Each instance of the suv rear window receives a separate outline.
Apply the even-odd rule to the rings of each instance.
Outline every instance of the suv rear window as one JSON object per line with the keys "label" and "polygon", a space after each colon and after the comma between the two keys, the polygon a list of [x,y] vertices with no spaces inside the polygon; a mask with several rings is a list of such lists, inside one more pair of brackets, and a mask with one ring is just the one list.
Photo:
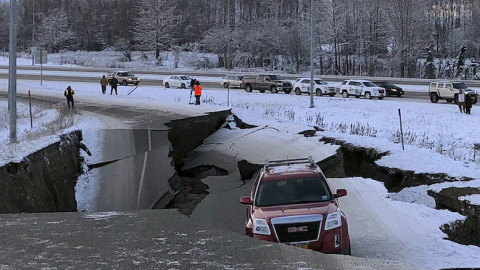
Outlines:
{"label": "suv rear window", "polygon": [[301,178],[284,180],[274,180],[264,181],[260,183],[255,200],[255,206],[269,206],[293,204],[310,203],[326,201],[331,200],[331,193],[324,179],[317,177],[311,177],[309,178]]}
{"label": "suv rear window", "polygon": [[132,73],[128,72],[120,72],[119,75],[120,76],[126,77],[127,76],[134,76]]}
{"label": "suv rear window", "polygon": [[453,88],[458,89],[465,89],[468,87],[464,84],[466,83],[460,82],[458,83],[453,83]]}
{"label": "suv rear window", "polygon": [[328,83],[322,80],[314,80],[316,84],[323,85],[327,84]]}
{"label": "suv rear window", "polygon": [[376,85],[371,82],[363,82],[363,84],[367,87],[375,87]]}

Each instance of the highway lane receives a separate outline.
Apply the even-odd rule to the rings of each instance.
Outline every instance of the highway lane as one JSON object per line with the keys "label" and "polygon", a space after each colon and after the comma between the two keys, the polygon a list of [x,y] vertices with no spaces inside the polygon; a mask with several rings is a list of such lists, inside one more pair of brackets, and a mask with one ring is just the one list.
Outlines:
{"label": "highway lane", "polygon": [[[46,75],[30,74],[17,74],[17,79],[22,80],[34,80],[38,81],[42,80],[47,81],[57,81],[76,82],[80,82],[99,83],[99,78],[93,77],[72,76],[52,75],[44,74]],[[428,101],[429,97],[427,93],[412,91],[405,91],[404,96],[400,97],[387,97],[387,99],[410,100],[417,100]],[[220,76],[219,78],[219,82],[212,82],[206,81],[202,82],[202,86],[206,89],[215,89],[217,90],[222,89],[227,90],[220,85]],[[140,85],[144,85],[155,86],[163,87],[163,80],[147,79],[142,79]],[[238,91],[242,92],[246,90],[233,87],[230,91]],[[8,74],[0,74],[0,79],[8,79]],[[263,94],[272,94],[267,91]],[[279,95],[284,94],[282,93],[278,93]],[[292,92],[291,95],[295,95]],[[211,76],[212,74],[206,75]],[[202,78],[198,77],[200,80]]]}
{"label": "highway lane", "polygon": [[[385,81],[389,81],[396,84],[419,85],[427,85],[432,81],[446,80],[444,79],[439,79],[433,80],[429,79],[413,78],[383,77],[374,77],[366,75],[362,76],[354,75],[356,76],[349,76],[321,74],[316,74],[315,76],[320,77],[327,81],[336,82],[341,82],[348,79],[361,79]],[[241,72],[227,71],[223,72],[211,71],[187,71],[165,70],[151,70],[129,69],[132,73],[140,75],[144,74],[164,76],[183,74],[196,77],[215,77],[220,79],[226,75],[224,74],[257,74],[259,73],[247,72]],[[41,69],[44,71],[51,71],[92,72],[105,74],[109,71],[123,69],[125,68],[115,68],[81,67],[55,66],[42,66],[37,65],[35,66],[17,66],[17,70],[23,70],[40,71]],[[294,80],[300,77],[310,77],[310,73],[306,74],[281,74],[286,78]],[[469,87],[480,87],[480,80],[463,80]],[[8,65],[0,65],[0,70],[9,70]],[[276,72],[267,72],[271,74]]]}

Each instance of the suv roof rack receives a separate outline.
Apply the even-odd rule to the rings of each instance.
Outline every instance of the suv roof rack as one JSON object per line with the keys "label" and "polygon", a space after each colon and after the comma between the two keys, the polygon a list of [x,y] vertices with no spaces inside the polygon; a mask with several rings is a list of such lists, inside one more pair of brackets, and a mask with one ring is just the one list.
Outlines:
{"label": "suv roof rack", "polygon": [[312,165],[314,165],[314,161],[311,155],[306,158],[288,159],[288,158],[284,160],[270,160],[266,159],[265,161],[265,165],[263,165],[267,168],[273,166],[279,166],[284,165],[297,164],[308,163]]}

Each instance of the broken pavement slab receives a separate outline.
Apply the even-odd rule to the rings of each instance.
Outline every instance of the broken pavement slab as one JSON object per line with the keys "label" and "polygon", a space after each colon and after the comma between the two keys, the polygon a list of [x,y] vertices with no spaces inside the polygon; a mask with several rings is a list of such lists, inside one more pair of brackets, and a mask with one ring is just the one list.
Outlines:
{"label": "broken pavement slab", "polygon": [[330,144],[318,141],[318,138],[308,138],[301,135],[281,132],[267,126],[248,129],[230,129],[222,128],[204,140],[203,144],[188,156],[188,161],[183,168],[184,171],[199,166],[204,165],[205,159],[219,167],[229,167],[232,161],[238,162],[245,160],[250,164],[263,165],[266,159],[273,160],[277,160],[301,158],[312,156],[315,163],[336,155],[340,146]]}
{"label": "broken pavement slab", "polygon": [[135,212],[110,212],[86,214],[82,213],[18,214],[0,215],[0,249],[0,269],[18,269],[200,269],[374,269],[401,270],[406,268],[392,262],[338,255],[329,255],[285,245],[257,240],[235,234],[218,228],[206,226],[191,220],[174,210],[151,210]]}

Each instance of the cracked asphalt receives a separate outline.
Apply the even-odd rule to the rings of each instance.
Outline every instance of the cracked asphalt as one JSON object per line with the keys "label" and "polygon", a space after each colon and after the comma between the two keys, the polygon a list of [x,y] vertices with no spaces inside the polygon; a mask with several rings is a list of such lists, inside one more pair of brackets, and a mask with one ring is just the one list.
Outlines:
{"label": "cracked asphalt", "polygon": [[294,247],[261,241],[236,234],[220,228],[206,225],[180,214],[175,210],[147,210],[134,212],[72,213],[23,214],[0,215],[0,270],[19,269],[405,269],[397,265],[382,261],[362,259],[349,256],[335,255],[327,255]]}

